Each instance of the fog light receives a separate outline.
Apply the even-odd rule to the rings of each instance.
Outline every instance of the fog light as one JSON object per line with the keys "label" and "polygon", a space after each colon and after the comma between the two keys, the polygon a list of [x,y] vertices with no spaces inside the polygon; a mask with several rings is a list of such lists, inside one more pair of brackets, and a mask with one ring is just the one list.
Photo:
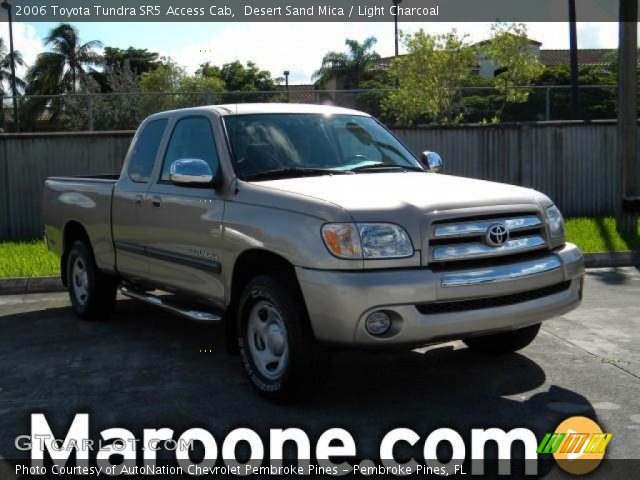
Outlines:
{"label": "fog light", "polygon": [[389,329],[391,324],[391,320],[389,315],[382,311],[372,312],[366,319],[365,324],[366,329],[369,333],[373,335],[378,336],[385,334]]}

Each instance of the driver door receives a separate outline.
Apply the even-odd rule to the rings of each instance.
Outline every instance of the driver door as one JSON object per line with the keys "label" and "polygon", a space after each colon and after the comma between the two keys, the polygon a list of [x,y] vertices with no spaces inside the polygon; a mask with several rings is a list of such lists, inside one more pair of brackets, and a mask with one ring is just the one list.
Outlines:
{"label": "driver door", "polygon": [[204,115],[191,115],[178,118],[175,123],[159,170],[148,191],[150,206],[148,210],[147,253],[150,269],[150,275],[162,290],[190,295],[223,306],[224,302],[224,289],[218,256],[221,242],[224,201],[212,185],[197,186],[172,184],[169,173],[173,161],[184,159],[201,159],[208,163],[216,179],[221,174],[220,164],[210,118]]}

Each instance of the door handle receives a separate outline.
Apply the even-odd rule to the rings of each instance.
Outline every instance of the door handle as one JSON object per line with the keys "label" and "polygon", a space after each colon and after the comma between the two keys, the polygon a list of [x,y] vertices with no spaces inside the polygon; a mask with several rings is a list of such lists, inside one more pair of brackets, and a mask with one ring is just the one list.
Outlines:
{"label": "door handle", "polygon": [[161,197],[157,196],[153,196],[151,199],[152,205],[155,207],[160,207],[161,205]]}
{"label": "door handle", "polygon": [[143,195],[139,194],[135,196],[134,203],[136,205],[142,205],[143,201]]}

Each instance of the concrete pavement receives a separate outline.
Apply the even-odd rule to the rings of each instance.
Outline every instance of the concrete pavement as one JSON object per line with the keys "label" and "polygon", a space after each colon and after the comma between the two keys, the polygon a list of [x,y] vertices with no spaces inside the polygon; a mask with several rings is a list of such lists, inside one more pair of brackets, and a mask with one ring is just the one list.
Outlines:
{"label": "concrete pavement", "polygon": [[128,428],[140,435],[142,428],[172,427],[178,434],[190,427],[204,427],[221,439],[232,429],[244,425],[265,436],[269,428],[301,427],[313,438],[326,429],[337,426],[348,429],[356,440],[359,455],[375,457],[383,434],[400,425],[414,429],[424,439],[434,428],[452,427],[467,438],[471,428],[495,426],[508,429],[520,426],[533,429],[540,437],[570,415],[584,415],[595,419],[605,431],[615,433],[607,454],[609,458],[640,458],[640,274],[636,268],[589,270],[586,280],[584,302],[578,310],[545,323],[537,340],[522,352],[495,359],[471,353],[460,341],[411,352],[387,353],[340,352],[333,357],[331,374],[325,387],[305,404],[286,406],[270,404],[254,393],[243,374],[239,359],[225,354],[222,326],[193,323],[129,300],[120,300],[114,318],[104,323],[85,323],[72,316],[65,293],[0,296],[0,458],[23,458],[13,446],[14,436],[29,433],[29,414],[44,411],[55,432],[65,433],[75,412],[91,413],[93,431],[115,426]]}

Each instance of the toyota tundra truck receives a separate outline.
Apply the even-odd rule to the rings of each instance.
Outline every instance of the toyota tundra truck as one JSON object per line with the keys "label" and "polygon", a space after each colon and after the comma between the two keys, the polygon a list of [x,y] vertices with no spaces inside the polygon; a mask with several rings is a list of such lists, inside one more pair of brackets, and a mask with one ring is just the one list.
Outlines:
{"label": "toyota tundra truck", "polygon": [[201,107],[158,113],[143,121],[133,139],[120,176],[54,177],[47,179],[42,199],[47,247],[60,256],[62,280],[68,288],[73,311],[84,320],[105,319],[114,309],[117,292],[196,321],[223,322],[226,344],[239,355],[250,382],[269,399],[288,399],[309,391],[326,370],[327,354],[337,347],[357,349],[408,349],[457,339],[483,354],[500,354],[521,349],[533,341],[543,321],[570,311],[581,302],[584,265],[580,249],[565,241],[564,217],[547,196],[528,188],[441,174],[442,158],[427,150],[418,158],[384,126],[366,113],[330,106],[283,104],[245,104]]}

